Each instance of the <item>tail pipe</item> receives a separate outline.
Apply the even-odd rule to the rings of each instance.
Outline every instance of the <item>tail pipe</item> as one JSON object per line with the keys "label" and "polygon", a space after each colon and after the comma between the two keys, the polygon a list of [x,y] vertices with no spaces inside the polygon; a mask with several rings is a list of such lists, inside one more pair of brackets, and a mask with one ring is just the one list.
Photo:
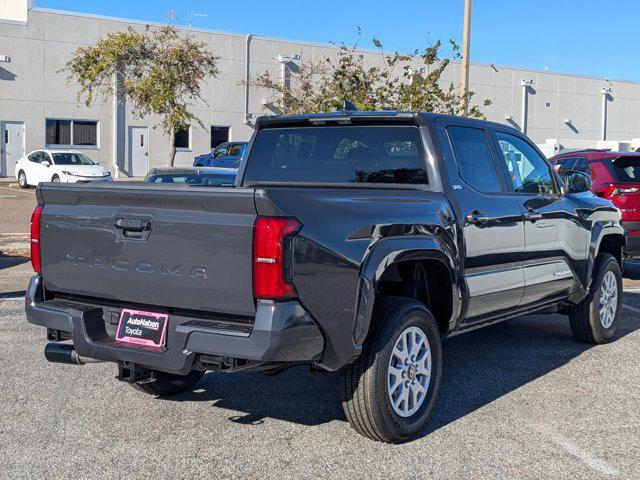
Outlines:
{"label": "tail pipe", "polygon": [[73,345],[50,342],[45,347],[44,355],[48,362],[78,365],[83,365],[87,363],[99,363],[101,360],[83,357],[78,355]]}

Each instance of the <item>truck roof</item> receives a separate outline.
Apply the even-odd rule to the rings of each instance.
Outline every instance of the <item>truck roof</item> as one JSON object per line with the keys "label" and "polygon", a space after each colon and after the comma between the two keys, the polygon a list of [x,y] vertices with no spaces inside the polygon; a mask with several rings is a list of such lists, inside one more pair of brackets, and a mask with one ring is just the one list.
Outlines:
{"label": "truck roof", "polygon": [[476,118],[465,117],[429,112],[405,111],[371,111],[349,110],[339,110],[334,112],[320,113],[262,116],[258,117],[256,121],[256,129],[273,126],[297,125],[310,123],[320,125],[328,123],[347,124],[354,122],[377,122],[375,121],[421,124],[431,124],[438,118],[454,118],[459,119],[463,118],[467,122],[482,125],[491,125],[506,129],[515,130],[507,125]]}

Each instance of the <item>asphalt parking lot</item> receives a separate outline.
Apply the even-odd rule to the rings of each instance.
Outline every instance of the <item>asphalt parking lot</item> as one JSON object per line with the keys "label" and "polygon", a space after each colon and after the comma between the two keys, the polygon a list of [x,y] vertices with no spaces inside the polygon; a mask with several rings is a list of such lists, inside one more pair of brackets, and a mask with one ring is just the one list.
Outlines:
{"label": "asphalt parking lot", "polygon": [[0,182],[0,234],[28,233],[31,214],[36,204],[35,189],[21,189],[14,184],[7,182]]}
{"label": "asphalt parking lot", "polygon": [[[566,318],[558,315],[529,316],[446,340],[444,346],[445,370],[441,394],[431,421],[419,439],[401,446],[380,444],[358,436],[348,425],[340,408],[336,374],[311,373],[301,366],[271,378],[257,373],[207,374],[194,391],[168,399],[154,398],[114,380],[114,364],[75,366],[48,364],[44,359],[45,331],[26,323],[22,295],[30,274],[30,263],[23,258],[0,257],[0,364],[2,382],[0,400],[0,478],[190,477],[197,478],[314,478],[318,477],[375,478],[403,477],[466,478],[640,478],[640,361],[640,294],[628,280],[620,334],[614,343],[595,347],[573,341]],[[640,265],[628,266],[628,275],[640,277]]]}

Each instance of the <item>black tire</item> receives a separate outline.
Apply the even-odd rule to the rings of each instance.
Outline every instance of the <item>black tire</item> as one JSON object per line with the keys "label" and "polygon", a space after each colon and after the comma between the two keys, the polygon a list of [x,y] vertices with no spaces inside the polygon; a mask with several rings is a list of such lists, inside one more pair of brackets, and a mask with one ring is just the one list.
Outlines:
{"label": "black tire", "polygon": [[60,181],[60,177],[56,174],[54,174],[51,181],[55,183],[59,183]]}
{"label": "black tire", "polygon": [[192,389],[201,379],[205,372],[195,370],[186,375],[179,375],[156,371],[153,372],[153,378],[147,381],[130,384],[137,389],[149,394],[161,396],[166,396],[178,394]]}
{"label": "black tire", "polygon": [[[359,433],[374,440],[392,443],[404,442],[419,434],[425,427],[438,395],[442,372],[442,357],[441,336],[435,320],[424,304],[415,300],[402,297],[385,297],[377,301],[372,320],[372,330],[360,356],[357,360],[340,371],[340,385],[342,404],[346,417],[353,428]],[[388,390],[389,374],[389,364],[395,346],[401,335],[411,327],[418,327],[425,335],[431,351],[431,372],[426,393],[417,411],[409,416],[402,416],[394,410]]]}
{"label": "black tire", "polygon": [[[594,267],[593,278],[589,294],[578,305],[570,307],[568,312],[571,328],[575,338],[586,343],[601,344],[611,342],[614,338],[619,325],[622,305],[623,285],[620,266],[614,257],[610,254],[602,253],[596,259]],[[600,302],[603,282],[608,272],[612,272],[616,280],[617,294],[617,304],[613,321],[609,326],[605,326],[600,320]]]}
{"label": "black tire", "polygon": [[18,183],[20,187],[21,188],[25,189],[29,186],[27,182],[26,175],[24,171],[20,170],[18,174]]}

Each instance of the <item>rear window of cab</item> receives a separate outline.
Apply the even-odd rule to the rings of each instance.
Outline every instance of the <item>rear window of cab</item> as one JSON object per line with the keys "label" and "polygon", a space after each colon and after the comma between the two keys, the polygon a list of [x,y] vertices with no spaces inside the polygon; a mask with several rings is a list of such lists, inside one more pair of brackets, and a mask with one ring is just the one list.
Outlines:
{"label": "rear window of cab", "polygon": [[419,128],[410,126],[328,126],[324,127],[276,128],[260,130],[254,141],[243,180],[250,182],[321,183],[378,183],[401,184],[428,184]]}

